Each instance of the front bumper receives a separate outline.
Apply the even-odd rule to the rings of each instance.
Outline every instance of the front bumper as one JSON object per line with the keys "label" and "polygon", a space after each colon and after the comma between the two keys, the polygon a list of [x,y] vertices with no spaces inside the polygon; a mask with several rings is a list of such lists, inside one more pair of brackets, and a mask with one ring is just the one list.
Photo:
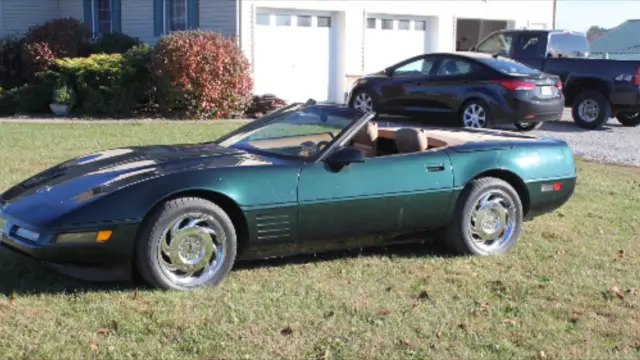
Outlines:
{"label": "front bumper", "polygon": [[[131,279],[132,272],[131,267],[133,257],[135,240],[139,224],[130,224],[110,225],[114,235],[107,241],[102,243],[73,243],[63,244],[55,243],[55,232],[33,229],[42,235],[35,241],[31,241],[18,237],[11,229],[18,225],[10,219],[0,237],[0,246],[18,256],[36,261],[61,273],[78,279],[92,281],[125,281]],[[64,231],[96,231],[95,227],[83,227]]]}

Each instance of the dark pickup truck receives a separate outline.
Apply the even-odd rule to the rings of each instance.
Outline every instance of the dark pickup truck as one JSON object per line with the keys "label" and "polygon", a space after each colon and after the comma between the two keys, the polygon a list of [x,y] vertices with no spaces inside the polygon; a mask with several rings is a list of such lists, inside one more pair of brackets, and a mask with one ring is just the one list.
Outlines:
{"label": "dark pickup truck", "polygon": [[601,127],[609,118],[614,117],[624,126],[640,126],[640,61],[614,60],[589,58],[589,45],[585,35],[581,33],[559,30],[501,30],[490,34],[470,50],[507,57],[547,73],[558,75],[562,80],[566,106],[572,108],[572,117],[581,128],[594,129]]}

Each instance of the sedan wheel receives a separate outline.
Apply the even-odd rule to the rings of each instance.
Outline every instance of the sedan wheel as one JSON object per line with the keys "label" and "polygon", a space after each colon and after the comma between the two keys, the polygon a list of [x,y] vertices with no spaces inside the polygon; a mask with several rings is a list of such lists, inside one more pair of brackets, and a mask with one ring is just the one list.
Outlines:
{"label": "sedan wheel", "polygon": [[137,266],[144,279],[158,288],[183,290],[217,284],[223,280],[229,272],[235,260],[236,250],[236,234],[231,221],[221,208],[206,200],[197,198],[179,198],[166,203],[146,222],[137,245]]}
{"label": "sedan wheel", "polygon": [[376,107],[375,106],[375,102],[372,96],[368,92],[364,91],[358,91],[355,95],[352,101],[352,107],[355,109],[365,113],[374,112]]}
{"label": "sedan wheel", "polygon": [[478,101],[474,101],[469,103],[463,108],[462,115],[462,123],[464,127],[479,128],[484,128],[489,127],[490,123],[490,118],[489,113],[485,105]]}
{"label": "sedan wheel", "polygon": [[640,125],[640,113],[620,112],[616,117],[616,118],[623,126],[630,127],[634,127]]}
{"label": "sedan wheel", "polygon": [[462,254],[487,255],[504,253],[515,244],[520,233],[523,219],[523,213],[521,200],[513,187],[501,179],[487,177],[474,180],[465,188],[459,200],[453,222],[446,231],[446,239],[449,246],[455,251]]}

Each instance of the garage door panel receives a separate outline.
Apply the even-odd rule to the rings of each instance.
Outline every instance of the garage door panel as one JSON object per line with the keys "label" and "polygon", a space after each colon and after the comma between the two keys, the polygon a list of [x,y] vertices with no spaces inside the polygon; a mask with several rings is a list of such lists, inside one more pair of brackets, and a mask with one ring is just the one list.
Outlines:
{"label": "garage door panel", "polygon": [[413,56],[428,52],[429,46],[428,18],[422,18],[395,16],[382,14],[378,15],[368,15],[366,22],[366,27],[365,72],[368,73],[379,71],[389,66]]}
{"label": "garage door panel", "polygon": [[309,97],[321,101],[328,100],[332,76],[335,72],[335,23],[330,14],[299,11],[267,10],[257,10],[256,17],[254,55],[254,91],[259,94],[272,93],[289,101],[306,101]]}

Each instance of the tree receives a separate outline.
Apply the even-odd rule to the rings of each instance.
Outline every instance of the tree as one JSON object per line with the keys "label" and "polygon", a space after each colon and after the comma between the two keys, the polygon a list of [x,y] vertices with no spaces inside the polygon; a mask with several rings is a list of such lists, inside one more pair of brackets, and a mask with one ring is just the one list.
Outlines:
{"label": "tree", "polygon": [[598,38],[608,31],[606,28],[594,25],[589,28],[586,35],[588,40],[588,41],[592,41]]}

